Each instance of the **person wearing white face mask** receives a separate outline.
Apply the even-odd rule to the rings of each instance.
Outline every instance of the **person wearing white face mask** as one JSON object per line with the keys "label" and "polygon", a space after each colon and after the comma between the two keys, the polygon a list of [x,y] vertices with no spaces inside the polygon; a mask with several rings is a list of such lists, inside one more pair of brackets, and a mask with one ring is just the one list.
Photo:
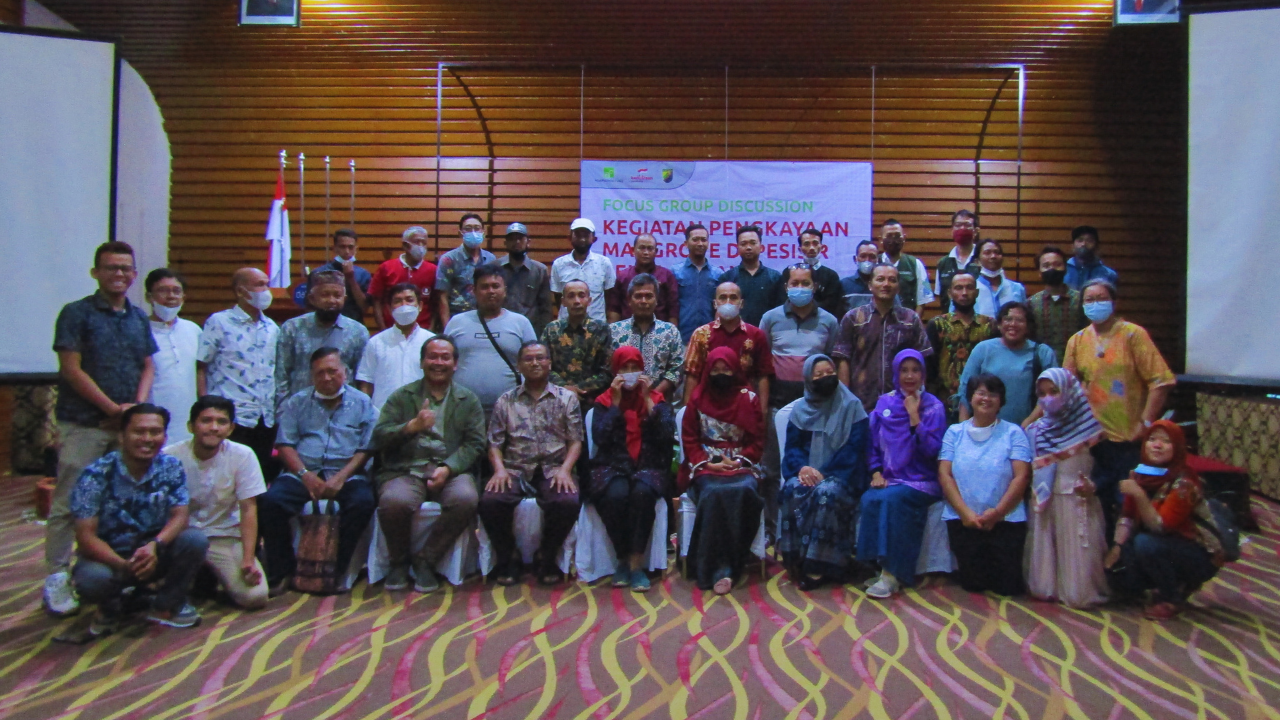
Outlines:
{"label": "person wearing white face mask", "polygon": [[474,274],[476,267],[495,262],[496,258],[492,253],[482,247],[485,241],[484,221],[477,213],[466,213],[459,219],[459,228],[462,244],[440,257],[435,286],[438,298],[438,310],[441,320],[441,327],[445,326],[453,315],[476,309],[476,300],[474,292]]}
{"label": "person wearing white face mask", "polygon": [[1096,417],[1105,431],[1104,439],[1091,448],[1095,462],[1092,477],[1107,520],[1107,536],[1111,537],[1119,507],[1118,484],[1139,464],[1140,442],[1149,426],[1161,416],[1168,394],[1177,380],[1144,328],[1115,316],[1116,287],[1105,280],[1093,280],[1085,285],[1082,294],[1084,312],[1091,324],[1068,339],[1063,366],[1078,377]]}
{"label": "person wearing white face mask", "polygon": [[[774,370],[768,338],[761,329],[744,321],[741,317],[743,300],[740,288],[733,282],[723,282],[717,287],[715,299],[716,319],[694,331],[685,354],[684,370],[686,378],[701,378],[708,354],[719,347],[730,347],[739,357],[740,369],[749,387],[757,394],[762,418],[768,416],[770,385]],[[697,383],[691,380],[685,384],[684,398],[687,405],[690,401]]]}
{"label": "person wearing white face mask", "polygon": [[423,377],[420,359],[422,344],[436,335],[417,324],[421,309],[418,287],[410,283],[401,283],[391,288],[388,294],[395,326],[382,331],[371,337],[362,356],[355,375],[356,387],[371,397],[376,411],[380,413],[387,398],[396,390]]}
{"label": "person wearing white face mask", "polygon": [[275,360],[279,326],[263,312],[273,303],[267,275],[256,268],[242,268],[232,275],[232,287],[237,303],[231,309],[211,314],[205,323],[196,357],[196,396],[217,395],[231,400],[236,406],[235,423],[230,440],[249,446],[254,451],[265,477],[273,477],[276,464],[271,455],[276,436],[275,417]]}
{"label": "person wearing white face mask", "polygon": [[192,436],[181,418],[186,416],[197,396],[196,359],[202,329],[193,322],[178,317],[183,304],[186,286],[185,281],[168,268],[157,268],[149,273],[145,280],[146,300],[153,306],[150,318],[151,331],[158,348],[153,357],[155,376],[148,401],[169,411],[171,419],[167,430],[169,441],[180,442]]}
{"label": "person wearing white face mask", "polygon": [[978,296],[974,309],[978,314],[994,317],[999,309],[1009,302],[1026,302],[1025,285],[1007,278],[1003,269],[1003,253],[999,241],[988,238],[981,241],[977,247],[977,253],[981,267],[978,278]]}

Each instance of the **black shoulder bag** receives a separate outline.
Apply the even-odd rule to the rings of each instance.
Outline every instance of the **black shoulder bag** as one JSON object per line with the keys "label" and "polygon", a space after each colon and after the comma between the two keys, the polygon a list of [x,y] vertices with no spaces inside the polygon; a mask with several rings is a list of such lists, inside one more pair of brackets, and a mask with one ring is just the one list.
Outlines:
{"label": "black shoulder bag", "polygon": [[489,340],[498,354],[511,371],[512,371],[518,385],[523,382],[523,378],[512,362],[498,343],[489,328],[479,309],[476,310],[477,317]]}

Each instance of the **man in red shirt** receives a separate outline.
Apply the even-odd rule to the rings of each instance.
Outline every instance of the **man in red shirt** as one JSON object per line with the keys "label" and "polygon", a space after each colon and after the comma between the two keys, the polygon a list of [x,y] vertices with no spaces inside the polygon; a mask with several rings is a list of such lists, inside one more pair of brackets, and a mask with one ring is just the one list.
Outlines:
{"label": "man in red shirt", "polygon": [[427,230],[420,226],[411,226],[403,232],[402,239],[404,253],[379,265],[369,285],[368,296],[372,301],[374,309],[373,316],[379,330],[394,326],[389,299],[386,295],[393,286],[402,283],[412,283],[420,289],[422,310],[417,323],[425,329],[431,330],[435,318],[433,296],[438,266],[425,260],[428,238]]}
{"label": "man in red shirt", "polygon": [[[685,357],[684,372],[687,379],[700,377],[708,352],[723,345],[733,349],[739,354],[742,372],[758,396],[763,416],[769,418],[768,408],[770,379],[774,372],[771,348],[766,335],[757,327],[749,324],[741,319],[742,296],[739,287],[730,281],[717,286],[715,302],[717,319],[693,332]],[[685,383],[685,405],[689,403],[696,380]]]}
{"label": "man in red shirt", "polygon": [[678,283],[672,271],[665,267],[657,265],[655,261],[658,247],[655,236],[644,233],[636,236],[633,244],[634,266],[619,265],[616,269],[616,279],[614,287],[606,291],[606,304],[607,316],[610,323],[630,318],[632,314],[628,300],[629,283],[637,274],[646,273],[654,276],[657,282],[657,302],[654,317],[659,320],[678,325],[679,295]]}

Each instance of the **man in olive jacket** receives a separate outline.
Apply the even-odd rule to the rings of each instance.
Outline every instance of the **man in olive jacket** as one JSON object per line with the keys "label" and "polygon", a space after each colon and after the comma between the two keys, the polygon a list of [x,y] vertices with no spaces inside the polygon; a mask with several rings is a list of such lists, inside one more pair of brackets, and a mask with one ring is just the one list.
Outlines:
{"label": "man in olive jacket", "polygon": [[441,504],[441,514],[430,531],[423,550],[412,559],[416,592],[432,592],[440,587],[434,569],[475,517],[479,497],[471,469],[487,448],[484,411],[476,394],[453,381],[457,363],[456,345],[446,336],[436,336],[425,342],[420,353],[424,378],[399,388],[386,399],[372,437],[382,463],[375,479],[379,488],[378,517],[387,542],[391,566],[383,587],[388,590],[400,590],[408,586],[412,520],[422,502],[433,501]]}

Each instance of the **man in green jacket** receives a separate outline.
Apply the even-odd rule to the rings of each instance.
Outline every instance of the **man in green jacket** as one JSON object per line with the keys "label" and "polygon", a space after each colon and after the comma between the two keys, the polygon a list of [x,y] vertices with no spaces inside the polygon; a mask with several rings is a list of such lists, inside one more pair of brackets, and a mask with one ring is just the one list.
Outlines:
{"label": "man in green jacket", "polygon": [[379,489],[378,518],[387,543],[391,567],[384,584],[386,590],[401,590],[409,585],[410,537],[413,517],[423,502],[432,501],[441,504],[441,514],[432,527],[421,552],[412,559],[416,591],[426,593],[440,588],[434,569],[452,547],[460,535],[469,528],[476,514],[478,491],[472,474],[473,466],[486,450],[486,432],[483,408],[474,392],[453,382],[458,352],[451,338],[436,335],[425,343],[420,354],[424,378],[395,390],[386,400],[372,437],[382,462],[375,479]]}

